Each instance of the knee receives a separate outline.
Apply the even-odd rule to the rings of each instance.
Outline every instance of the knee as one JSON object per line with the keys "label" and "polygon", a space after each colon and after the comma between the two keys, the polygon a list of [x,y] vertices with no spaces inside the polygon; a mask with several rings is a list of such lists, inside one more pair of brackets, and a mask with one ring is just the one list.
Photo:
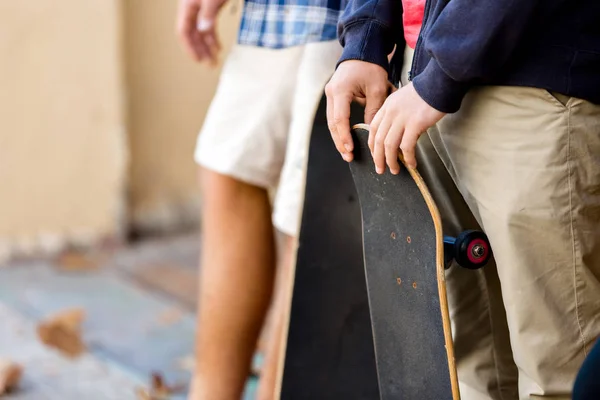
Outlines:
{"label": "knee", "polygon": [[264,197],[267,193],[266,189],[243,181],[234,177],[217,172],[203,167],[198,167],[198,178],[200,193],[202,197],[202,202],[206,204],[214,202],[225,205],[247,200],[257,196]]}

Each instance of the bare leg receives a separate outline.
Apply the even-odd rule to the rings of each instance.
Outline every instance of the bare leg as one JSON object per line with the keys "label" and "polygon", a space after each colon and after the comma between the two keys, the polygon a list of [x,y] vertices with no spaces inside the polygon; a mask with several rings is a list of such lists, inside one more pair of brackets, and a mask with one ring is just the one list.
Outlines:
{"label": "bare leg", "polygon": [[275,252],[271,210],[267,191],[205,169],[200,169],[200,177],[203,196],[202,219],[201,275],[199,297],[199,312],[196,342],[196,368],[190,400],[237,400],[241,397],[248,374],[252,357],[271,297],[275,271]]}
{"label": "bare leg", "polygon": [[281,345],[283,338],[285,314],[289,306],[287,299],[289,298],[289,290],[293,290],[290,284],[291,278],[291,273],[296,254],[296,238],[286,235],[285,238],[284,250],[280,266],[273,307],[273,325],[265,355],[265,360],[260,379],[259,384],[257,400],[272,400],[274,397],[275,383],[280,360],[281,360]]}
{"label": "bare leg", "polygon": [[[282,284],[289,284],[284,282],[286,274],[287,257],[290,251],[286,251],[286,247],[290,245],[288,242],[291,238],[286,234],[280,231],[275,230],[275,241],[277,258],[276,267],[277,271],[275,275],[274,291],[272,298],[258,341],[256,351],[262,355],[260,365],[253,365],[253,372],[256,376],[260,376],[264,365],[264,357],[268,350],[272,338],[274,334],[276,317],[275,316],[278,302],[277,298],[282,296],[279,293]],[[278,338],[273,339],[278,341]]]}

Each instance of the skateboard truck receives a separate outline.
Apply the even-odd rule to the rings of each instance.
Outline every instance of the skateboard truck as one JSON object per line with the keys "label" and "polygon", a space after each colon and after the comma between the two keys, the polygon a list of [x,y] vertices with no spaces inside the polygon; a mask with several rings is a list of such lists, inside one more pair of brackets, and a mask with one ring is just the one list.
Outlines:
{"label": "skateboard truck", "polygon": [[487,264],[491,256],[491,247],[488,239],[485,233],[475,230],[467,230],[460,233],[456,238],[448,236],[444,236],[444,247],[445,269],[450,268],[452,260],[455,260],[461,267],[474,270],[481,268]]}

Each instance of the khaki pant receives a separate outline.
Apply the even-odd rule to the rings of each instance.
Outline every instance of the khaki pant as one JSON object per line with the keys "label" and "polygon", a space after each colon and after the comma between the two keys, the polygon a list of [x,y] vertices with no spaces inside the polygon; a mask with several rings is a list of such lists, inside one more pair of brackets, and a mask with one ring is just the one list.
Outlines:
{"label": "khaki pant", "polygon": [[[492,259],[483,269],[472,271],[454,265],[446,272],[446,280],[460,390],[462,400],[513,400],[518,398],[517,379],[517,369],[513,360],[506,318],[495,261]],[[457,188],[436,151],[428,135],[423,135],[419,141],[417,149],[418,169],[426,182],[438,206],[442,217],[444,233],[455,236],[462,231],[468,229],[481,229]]]}
{"label": "khaki pant", "polygon": [[496,260],[481,270],[471,271],[453,267],[446,275],[462,400],[497,399],[569,399],[574,378],[600,331],[600,107],[578,99],[550,93],[542,89],[511,87],[486,87],[472,90],[466,97],[460,111],[445,118],[420,139],[418,147],[419,170],[426,180],[442,214],[445,233],[455,234],[462,230],[483,227],[490,239]]}
{"label": "khaki pant", "polygon": [[[429,135],[434,146],[477,219],[488,235],[495,255],[514,360],[518,369],[519,399],[541,398],[569,399],[574,378],[584,358],[600,332],[600,159],[600,107],[579,99],[552,94],[543,89],[511,87],[485,87],[469,91],[459,112],[445,117]],[[453,312],[470,312],[466,309]]]}

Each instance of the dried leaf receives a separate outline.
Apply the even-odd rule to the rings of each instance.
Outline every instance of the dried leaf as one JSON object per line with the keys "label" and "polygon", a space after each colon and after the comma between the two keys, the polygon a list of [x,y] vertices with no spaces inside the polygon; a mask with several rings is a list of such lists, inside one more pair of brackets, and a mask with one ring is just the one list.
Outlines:
{"label": "dried leaf", "polygon": [[75,251],[71,250],[65,252],[58,257],[57,264],[61,269],[72,271],[79,271],[94,270],[98,268],[102,261],[102,259],[97,255],[90,253]]}
{"label": "dried leaf", "polygon": [[150,389],[142,388],[136,388],[135,392],[137,400],[168,400],[171,395],[181,393],[185,390],[186,386],[185,384],[167,385],[164,380],[163,376],[158,371],[151,374]]}
{"label": "dried leaf", "polygon": [[22,367],[16,363],[10,360],[4,359],[0,359],[0,395],[2,395],[11,392],[15,389],[19,382],[21,378],[23,371]]}
{"label": "dried leaf", "polygon": [[135,391],[137,400],[153,400],[147,390],[147,389],[137,387]]}
{"label": "dried leaf", "polygon": [[168,389],[164,382],[163,378],[162,377],[159,373],[152,373],[151,381],[151,385],[152,393],[156,395],[164,395],[168,394]]}
{"label": "dried leaf", "polygon": [[151,376],[151,390],[150,392],[151,400],[159,400],[168,399],[170,395],[171,395],[183,392],[185,389],[185,384],[167,385],[162,375],[158,372],[154,372]]}
{"label": "dried leaf", "polygon": [[40,339],[43,343],[58,350],[64,355],[70,357],[76,357],[85,351],[85,346],[82,340],[81,333],[81,325],[85,317],[85,311],[80,308],[76,308],[63,311],[53,315],[38,325],[37,332]]}

